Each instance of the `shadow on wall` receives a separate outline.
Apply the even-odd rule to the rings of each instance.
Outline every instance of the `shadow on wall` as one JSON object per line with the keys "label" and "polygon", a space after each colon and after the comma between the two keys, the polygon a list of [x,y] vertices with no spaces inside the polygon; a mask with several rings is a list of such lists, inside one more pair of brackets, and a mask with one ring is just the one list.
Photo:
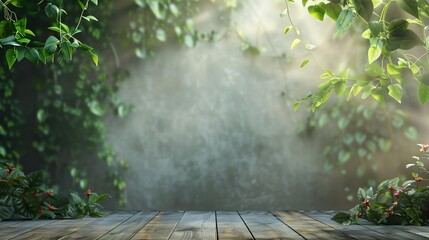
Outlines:
{"label": "shadow on wall", "polygon": [[[131,78],[124,85],[120,93],[122,98],[135,106],[135,112],[122,121],[107,119],[107,125],[111,129],[110,139],[121,157],[131,164],[127,174],[127,193],[129,209],[305,209],[347,208],[350,204],[344,200],[343,188],[347,183],[340,174],[323,172],[319,143],[301,139],[295,132],[305,110],[295,114],[292,109],[293,100],[305,94],[312,79],[318,79],[320,72],[311,62],[305,70],[297,70],[303,51],[297,50],[296,62],[276,57],[289,50],[289,40],[282,35],[282,30],[288,23],[278,16],[284,6],[283,1],[245,1],[244,6],[234,17],[238,27],[254,42],[267,47],[261,56],[253,57],[243,54],[240,49],[240,42],[233,34],[215,43],[200,43],[194,50],[167,44],[157,52],[157,56],[142,62],[130,64]],[[306,29],[310,39],[317,39],[317,44],[329,44],[328,36],[322,37],[318,23],[301,21],[297,18],[303,29],[312,25],[313,31]]]}

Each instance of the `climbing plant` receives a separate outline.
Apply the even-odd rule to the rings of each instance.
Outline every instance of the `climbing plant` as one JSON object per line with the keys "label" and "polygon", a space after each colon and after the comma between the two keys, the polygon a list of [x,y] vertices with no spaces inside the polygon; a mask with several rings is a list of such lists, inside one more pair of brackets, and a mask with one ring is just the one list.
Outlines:
{"label": "climbing plant", "polygon": [[[83,190],[94,185],[93,179],[99,179],[101,172],[105,172],[106,180],[117,192],[112,197],[121,205],[126,204],[125,194],[126,184],[124,177],[128,164],[116,154],[115,150],[109,143],[104,118],[108,116],[126,117],[132,110],[132,106],[120,100],[118,94],[121,84],[128,76],[126,69],[120,68],[120,53],[127,50],[122,47],[134,46],[136,57],[143,58],[154,55],[156,46],[174,39],[189,47],[195,46],[198,41],[209,40],[214,36],[214,32],[202,33],[193,25],[193,16],[200,11],[201,2],[192,0],[186,1],[143,1],[133,1],[127,4],[131,10],[125,18],[130,28],[118,28],[119,24],[113,13],[117,10],[116,3],[93,0],[79,0],[73,1],[49,0],[36,2],[28,0],[1,1],[0,40],[0,89],[2,96],[0,100],[0,161],[9,164],[13,164],[22,170],[29,169],[39,169],[44,171],[43,178],[45,184],[58,186],[52,190],[56,193],[59,187],[65,187],[70,190]],[[30,94],[23,96],[18,94],[23,89]],[[224,2],[230,7],[231,0]]]}
{"label": "climbing plant", "polygon": [[[365,68],[350,72],[347,68],[341,73],[337,73],[325,67],[313,56],[313,60],[317,62],[324,72],[320,77],[324,80],[316,93],[310,93],[295,103],[294,108],[297,109],[303,102],[310,102],[313,111],[324,104],[330,97],[334,93],[348,99],[361,93],[361,98],[365,99],[370,96],[379,102],[384,102],[386,95],[400,103],[403,97],[404,87],[414,82],[418,85],[415,94],[423,105],[429,101],[429,76],[426,69],[428,64],[427,22],[429,17],[429,2],[422,0],[388,0],[384,1],[360,0],[316,1],[302,0],[302,6],[307,8],[310,15],[321,21],[329,18],[335,21],[335,25],[338,33],[345,33],[352,25],[361,27],[361,38],[367,41],[367,51],[368,61]],[[286,27],[285,34],[293,29],[297,38],[291,43],[295,46],[304,42],[302,34],[294,24],[289,5],[292,1],[285,1],[286,8],[282,15],[288,17],[291,25]],[[304,66],[311,59],[306,59],[300,66]],[[312,48],[307,44],[306,49],[311,52]]]}

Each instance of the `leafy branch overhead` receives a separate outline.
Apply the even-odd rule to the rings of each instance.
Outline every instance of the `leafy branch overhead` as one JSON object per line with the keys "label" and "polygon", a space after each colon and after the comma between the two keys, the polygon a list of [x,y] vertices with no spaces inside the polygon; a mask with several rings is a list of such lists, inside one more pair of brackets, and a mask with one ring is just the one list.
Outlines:
{"label": "leafy branch overhead", "polygon": [[[384,102],[386,95],[400,103],[403,97],[403,90],[405,86],[411,84],[409,80],[414,80],[417,84],[416,94],[423,105],[429,101],[429,74],[427,70],[429,61],[428,50],[429,45],[427,38],[429,11],[429,3],[424,0],[336,0],[309,3],[308,0],[302,0],[302,5],[307,8],[309,14],[320,21],[324,21],[326,16],[335,21],[337,32],[342,33],[348,30],[352,25],[361,26],[361,37],[367,41],[367,50],[368,60],[365,68],[354,71],[347,69],[339,74],[325,68],[318,62],[324,71],[320,78],[325,80],[319,87],[317,93],[310,93],[296,102],[294,109],[298,109],[301,104],[305,102],[311,103],[313,111],[324,104],[330,97],[332,93],[343,96],[348,100],[352,96],[360,94],[363,100],[370,96],[379,102]],[[286,9],[282,15],[287,15],[292,26],[286,27],[285,34],[294,29],[297,36],[296,41],[302,42],[301,34],[293,22],[293,18],[290,16],[289,5],[291,1],[286,1]],[[302,63],[301,67],[308,63],[308,59]],[[398,11],[392,11],[395,4]],[[306,46],[315,60],[314,56]]]}
{"label": "leafy branch overhead", "polygon": [[[68,24],[66,23],[67,17],[67,12],[63,7],[63,0],[32,1],[28,0],[8,1],[1,1],[0,10],[2,10],[4,19],[0,21],[0,48],[4,48],[6,52],[5,57],[10,70],[16,61],[21,62],[24,58],[33,63],[41,62],[45,64],[50,61],[54,61],[56,53],[61,60],[72,60],[73,55],[78,49],[88,53],[96,65],[98,65],[98,56],[93,52],[93,48],[85,44],[79,40],[78,35],[82,31],[80,27],[82,19],[89,21],[98,21],[96,17],[89,15],[84,15],[90,2],[96,6],[99,0],[87,0],[84,2],[77,0],[75,4],[79,5],[82,10],[77,22]],[[44,28],[48,34],[47,38],[45,32],[42,33],[30,28],[27,23],[30,21],[42,21],[50,23]]]}

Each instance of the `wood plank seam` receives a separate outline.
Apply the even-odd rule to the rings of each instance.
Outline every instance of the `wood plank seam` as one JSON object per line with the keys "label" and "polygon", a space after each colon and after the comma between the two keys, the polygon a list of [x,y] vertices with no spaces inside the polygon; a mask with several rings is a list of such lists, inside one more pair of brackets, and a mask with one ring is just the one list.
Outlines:
{"label": "wood plank seam", "polygon": [[[96,239],[99,239],[106,235],[112,231],[116,228],[120,226],[126,222],[130,219],[138,214],[142,213],[142,211],[138,211],[137,213],[125,220],[120,224],[116,226],[107,232],[103,235]],[[161,211],[157,211],[157,213],[148,221],[140,228],[132,234],[129,238],[130,239],[131,239],[142,229],[158,215]]]}
{"label": "wood plank seam", "polygon": [[[58,221],[59,220],[51,220],[53,221],[47,220],[44,221],[51,221],[49,223],[41,225],[35,228],[30,229],[27,231],[21,233],[15,236],[10,237],[10,239],[13,238],[19,237],[19,236],[27,233],[33,230],[36,230],[43,227],[51,224]],[[27,220],[30,221],[37,221],[35,220]]]}
{"label": "wood plank seam", "polygon": [[137,231],[128,239],[131,239],[140,231],[148,224],[157,216],[162,212],[158,210],[156,211],[158,211],[157,214],[156,214],[145,224]]}
{"label": "wood plank seam", "polygon": [[215,211],[215,219],[216,233],[216,239],[219,240],[219,235],[218,224],[217,211]]}
{"label": "wood plank seam", "polygon": [[253,234],[246,222],[244,220],[239,212],[240,211],[236,211],[240,217],[240,218],[243,222],[251,235],[253,239],[253,240],[257,240],[256,239]]}
{"label": "wood plank seam", "polygon": [[286,225],[286,226],[292,230],[304,239],[306,239],[303,235],[293,228],[286,223],[275,214],[270,211],[269,212],[269,213],[279,220],[281,222]]}
{"label": "wood plank seam", "polygon": [[173,228],[167,238],[167,240],[171,238],[172,235],[176,229],[179,223],[182,219],[186,211],[183,211],[181,218],[178,220]]}

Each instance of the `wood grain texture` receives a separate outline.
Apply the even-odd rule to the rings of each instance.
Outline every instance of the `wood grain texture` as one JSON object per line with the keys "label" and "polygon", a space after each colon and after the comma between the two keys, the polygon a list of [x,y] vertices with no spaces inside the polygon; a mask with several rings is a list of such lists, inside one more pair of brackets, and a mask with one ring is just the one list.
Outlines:
{"label": "wood grain texture", "polygon": [[10,220],[6,220],[4,221],[0,221],[0,230],[7,227],[15,225],[17,225],[23,222],[23,221]]}
{"label": "wood grain texture", "polygon": [[77,231],[66,235],[59,239],[67,239],[97,239],[101,237],[105,234],[135,215],[138,212],[134,211],[129,211],[127,212],[123,212],[113,213],[105,217],[96,219],[97,220],[89,224],[85,225],[85,227],[81,228]]}
{"label": "wood grain texture", "polygon": [[0,239],[10,239],[14,237],[18,236],[34,229],[39,229],[37,228],[42,227],[53,223],[57,221],[58,220],[38,220],[32,221],[34,220],[27,220],[29,221],[24,221],[19,224],[9,226],[4,228],[0,230]]}
{"label": "wood grain texture", "polygon": [[215,216],[215,212],[197,211],[187,211],[179,222],[176,228],[169,239],[176,240],[180,239],[181,240],[215,240],[217,239],[216,228]]}
{"label": "wood grain texture", "polygon": [[300,235],[280,221],[274,216],[271,213],[263,211],[240,211],[239,213],[255,239],[304,239]]}
{"label": "wood grain texture", "polygon": [[136,240],[187,239],[191,240],[208,239],[213,240],[218,239],[222,240],[247,239],[327,239],[355,239],[370,240],[374,239],[389,240],[414,240],[429,239],[429,226],[393,226],[375,225],[364,220],[358,225],[341,225],[329,219],[337,212],[329,211],[277,211],[273,212],[261,211],[185,211],[168,211],[164,212],[152,211],[120,211],[101,218],[89,218],[65,220],[8,221],[0,223],[0,240],[7,239],[21,240],[26,239],[34,240],[71,239],[94,240],[99,239],[108,240],[122,239],[127,240],[131,239]]}
{"label": "wood grain texture", "polygon": [[367,240],[377,239],[384,240],[390,239],[389,237],[368,229],[362,226],[358,225],[343,225],[331,220],[332,216],[322,212],[316,211],[305,211],[302,213],[329,226],[340,232],[342,232],[358,239]]}
{"label": "wood grain texture", "polygon": [[333,228],[327,225],[305,215],[297,211],[277,211],[272,213],[286,224],[302,235],[306,239],[358,239],[351,236],[341,232],[337,231]]}
{"label": "wood grain texture", "polygon": [[154,217],[150,222],[134,235],[132,239],[135,240],[151,240],[164,239],[168,239],[179,222],[182,217],[184,213],[183,211],[169,211],[165,212],[161,212]]}
{"label": "wood grain texture", "polygon": [[[383,235],[387,237],[392,240],[419,240],[428,239],[420,234],[416,234],[412,232],[406,231],[410,229],[410,226],[406,226],[388,225],[390,226],[382,225],[376,225],[367,221],[361,218],[359,226],[361,226],[365,228],[369,231],[374,231]],[[325,211],[327,214],[332,216],[339,211]],[[424,227],[422,228],[426,228],[428,227]]]}
{"label": "wood grain texture", "polygon": [[85,218],[81,219],[75,219],[59,220],[51,224],[40,227],[32,230],[20,235],[12,239],[17,240],[24,240],[28,239],[35,240],[41,240],[58,239],[62,237],[73,233],[77,231],[82,228],[85,228],[87,224],[94,222],[97,218]]}
{"label": "wood grain texture", "polygon": [[217,211],[216,216],[218,232],[218,239],[221,240],[226,239],[224,240],[231,239],[254,239],[247,227],[242,220],[238,212],[232,211]]}
{"label": "wood grain texture", "polygon": [[100,240],[112,240],[129,239],[132,237],[151,220],[158,214],[158,211],[149,211],[145,212],[140,212],[135,215],[116,227],[100,238]]}

